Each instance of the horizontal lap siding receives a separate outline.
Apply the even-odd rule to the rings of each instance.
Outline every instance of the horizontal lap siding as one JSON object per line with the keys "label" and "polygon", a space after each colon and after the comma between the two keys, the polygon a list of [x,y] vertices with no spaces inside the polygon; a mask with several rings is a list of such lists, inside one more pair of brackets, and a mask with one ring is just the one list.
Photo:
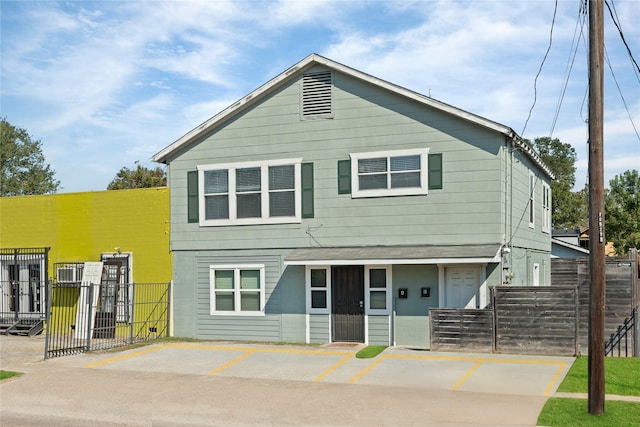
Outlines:
{"label": "horizontal lap siding", "polygon": [[493,348],[493,311],[489,310],[463,309],[430,309],[431,331],[431,341],[430,346],[431,350],[471,350],[476,351],[491,352]]}
{"label": "horizontal lap siding", "polygon": [[381,345],[386,346],[390,345],[390,338],[389,334],[390,328],[389,329],[390,316],[368,315],[368,344],[373,345]]}
{"label": "horizontal lap siding", "polygon": [[[310,246],[310,234],[322,245],[477,243],[498,242],[502,238],[504,213],[501,201],[504,187],[502,148],[504,141],[502,136],[343,75],[335,74],[333,119],[301,120],[299,113],[300,96],[298,83],[282,89],[171,161],[172,213],[172,243],[174,250],[191,249],[292,248]],[[289,158],[298,158],[314,163],[314,186],[315,218],[303,220],[301,224],[262,225],[258,226],[201,227],[186,222],[186,172],[204,164]],[[431,153],[443,153],[444,190],[432,190],[427,196],[411,196],[352,199],[350,195],[337,195],[337,159],[348,159],[350,153],[414,148],[428,147]],[[403,221],[396,221],[401,214]]]}
{"label": "horizontal lap siding", "polygon": [[575,302],[577,289],[573,287],[542,287],[538,288],[524,287],[493,287],[496,316],[496,349],[500,352],[535,353],[550,354],[565,354],[572,355],[576,353],[575,343],[576,333],[577,312]]}
{"label": "horizontal lap siding", "polygon": [[[232,256],[216,256],[212,254],[204,254],[195,256],[196,276],[195,298],[196,320],[196,331],[197,337],[203,339],[226,340],[283,341],[280,293],[275,289],[280,277],[280,257],[256,254]],[[229,264],[233,265],[252,264],[264,264],[266,285],[265,291],[265,316],[230,315],[210,315],[210,296],[209,267],[214,264]]]}
{"label": "horizontal lap siding", "polygon": [[310,314],[309,317],[309,335],[311,343],[326,343],[330,342],[330,316],[326,315]]}

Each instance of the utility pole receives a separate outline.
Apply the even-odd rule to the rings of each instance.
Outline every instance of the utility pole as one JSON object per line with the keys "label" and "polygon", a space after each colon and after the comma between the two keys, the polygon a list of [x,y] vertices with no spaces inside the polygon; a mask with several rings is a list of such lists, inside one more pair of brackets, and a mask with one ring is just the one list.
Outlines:
{"label": "utility pole", "polygon": [[588,413],[595,415],[603,414],[605,402],[604,332],[605,280],[605,247],[604,188],[603,157],[603,0],[589,0],[589,168],[589,237],[590,287],[588,365]]}

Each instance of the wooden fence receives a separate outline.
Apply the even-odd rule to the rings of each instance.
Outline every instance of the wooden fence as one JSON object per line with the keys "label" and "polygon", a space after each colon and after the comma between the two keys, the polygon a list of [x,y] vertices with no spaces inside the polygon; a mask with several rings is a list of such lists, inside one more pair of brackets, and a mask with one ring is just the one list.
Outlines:
{"label": "wooden fence", "polygon": [[[540,354],[575,355],[588,353],[589,281],[588,259],[552,259],[551,268],[552,286],[538,287],[526,286],[522,287],[500,286],[491,288],[491,308],[483,310],[451,309],[430,309],[431,350],[448,350]],[[607,258],[606,269],[605,333],[607,338],[616,332],[638,305],[640,266],[640,256],[634,250],[629,258]],[[631,339],[635,354],[640,354],[640,335],[636,321],[636,327]]]}

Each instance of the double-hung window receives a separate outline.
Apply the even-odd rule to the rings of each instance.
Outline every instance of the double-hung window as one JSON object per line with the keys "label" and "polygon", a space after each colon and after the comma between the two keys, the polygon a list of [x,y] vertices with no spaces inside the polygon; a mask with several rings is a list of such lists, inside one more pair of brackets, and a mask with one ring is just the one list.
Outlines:
{"label": "double-hung window", "polygon": [[260,315],[264,314],[265,288],[265,265],[210,265],[210,314],[214,315],[223,314],[237,314]]}
{"label": "double-hung window", "polygon": [[307,308],[307,312],[311,314],[329,314],[331,307],[331,272],[330,267],[320,266],[307,266],[306,270]]}
{"label": "double-hung window", "polygon": [[391,268],[388,266],[367,266],[365,269],[365,303],[366,313],[372,315],[387,315],[391,313]]}
{"label": "double-hung window", "polygon": [[534,228],[535,224],[535,207],[534,203],[535,199],[535,175],[530,171],[529,178],[529,202],[528,206],[529,226],[530,228]]}
{"label": "double-hung window", "polygon": [[353,166],[351,169],[352,197],[370,197],[426,194],[428,190],[427,184],[428,178],[428,149],[412,149],[381,152],[359,153],[351,154],[351,161]]}
{"label": "double-hung window", "polygon": [[200,178],[199,197],[200,225],[229,225],[291,223],[301,222],[301,159],[287,159],[285,160],[245,163],[235,163],[199,166],[198,171]]}

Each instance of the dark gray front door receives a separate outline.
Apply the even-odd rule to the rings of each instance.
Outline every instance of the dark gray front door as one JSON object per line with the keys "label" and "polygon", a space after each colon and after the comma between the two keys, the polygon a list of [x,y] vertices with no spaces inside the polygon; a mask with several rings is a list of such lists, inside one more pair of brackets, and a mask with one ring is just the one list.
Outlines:
{"label": "dark gray front door", "polygon": [[364,266],[333,266],[332,271],[331,293],[332,295],[332,317],[333,341],[348,342],[364,342]]}

